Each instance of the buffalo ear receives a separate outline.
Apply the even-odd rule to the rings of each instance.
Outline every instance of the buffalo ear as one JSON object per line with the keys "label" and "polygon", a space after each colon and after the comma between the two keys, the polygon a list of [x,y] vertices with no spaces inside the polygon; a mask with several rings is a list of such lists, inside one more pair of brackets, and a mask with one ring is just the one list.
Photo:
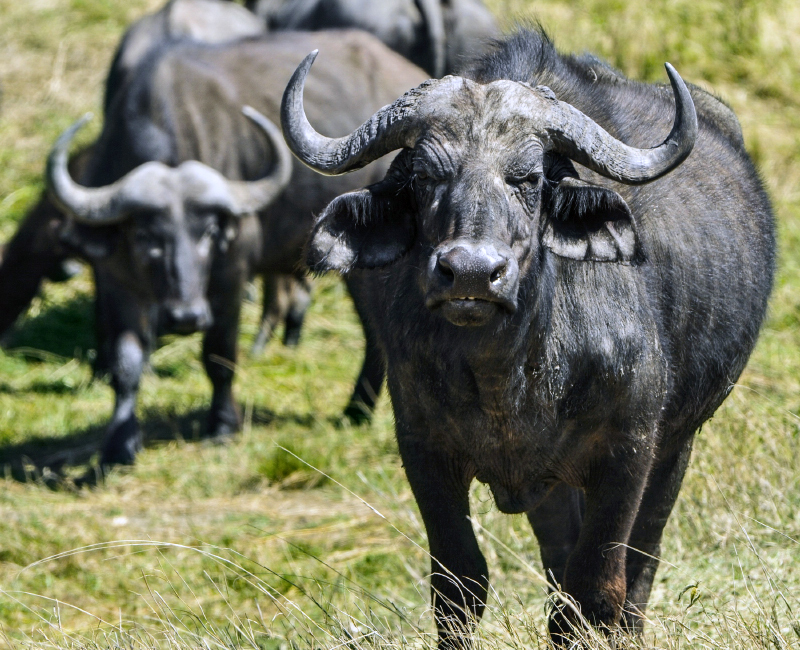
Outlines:
{"label": "buffalo ear", "polygon": [[74,254],[90,262],[105,258],[111,255],[115,247],[115,241],[109,227],[86,226],[75,223],[69,218],[59,232],[57,237],[70,254]]}
{"label": "buffalo ear", "polygon": [[571,177],[562,178],[555,186],[546,190],[544,203],[546,215],[542,240],[543,244],[558,256],[581,261],[590,261],[630,263],[640,254],[640,246],[635,224],[630,209],[624,199],[613,190]]}
{"label": "buffalo ear", "polygon": [[403,197],[398,195],[384,197],[368,188],[339,196],[331,202],[319,218],[312,232],[307,249],[306,261],[311,270],[319,272],[331,270],[345,273],[354,269],[372,269],[384,267],[398,260],[409,251],[413,244],[415,236],[414,222],[410,210],[403,209]]}

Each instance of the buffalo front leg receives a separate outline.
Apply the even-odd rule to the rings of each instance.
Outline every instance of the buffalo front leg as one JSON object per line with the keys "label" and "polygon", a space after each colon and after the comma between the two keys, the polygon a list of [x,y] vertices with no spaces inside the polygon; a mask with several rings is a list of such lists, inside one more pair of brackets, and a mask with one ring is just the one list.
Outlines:
{"label": "buffalo front leg", "polygon": [[361,295],[362,289],[358,274],[354,272],[347,282],[348,290],[353,298],[358,315],[361,322],[365,338],[365,354],[362,367],[349,402],[344,412],[345,417],[355,424],[367,423],[371,420],[375,405],[385,377],[385,367],[384,356],[367,315],[368,297]]}
{"label": "buffalo front leg", "polygon": [[311,301],[311,283],[308,277],[303,275],[287,276],[286,280],[289,293],[289,299],[288,308],[285,319],[285,328],[283,342],[287,347],[294,347],[298,345],[305,316]]}
{"label": "buffalo front leg", "polygon": [[485,607],[488,585],[488,572],[486,562],[479,548],[469,517],[469,482],[461,464],[451,457],[440,456],[427,447],[414,444],[403,444],[401,439],[400,446],[402,460],[427,532],[431,558],[431,590],[440,650],[452,650],[470,647],[469,634],[482,615]]}
{"label": "buffalo front leg", "polygon": [[142,449],[142,433],[135,413],[135,409],[140,379],[145,360],[144,347],[139,337],[131,331],[124,331],[111,342],[110,349],[111,356],[109,367],[111,374],[111,384],[115,394],[115,404],[112,420],[108,427],[101,457],[101,466],[108,466],[119,464],[129,465],[134,463],[136,455]]}
{"label": "buffalo front leg", "polygon": [[644,616],[653,582],[659,563],[660,545],[663,531],[678,495],[680,488],[691,454],[693,436],[689,436],[677,449],[663,459],[659,459],[654,463],[630,537],[626,563],[627,585],[627,600],[623,616],[623,626],[631,632],[641,632],[644,622]]}
{"label": "buffalo front leg", "polygon": [[214,321],[204,337],[202,355],[204,366],[213,388],[212,400],[208,418],[208,435],[214,438],[223,439],[237,432],[240,427],[240,417],[238,408],[234,400],[232,390],[237,354],[237,343],[241,305],[244,282],[243,280],[213,293],[211,304]]}
{"label": "buffalo front leg", "polygon": [[[652,459],[645,450],[636,451],[617,448],[605,458],[596,459],[585,486],[586,509],[580,533],[575,548],[567,560],[561,589],[572,598],[581,614],[594,626],[607,630],[618,626],[626,596],[626,547],[639,507]],[[549,625],[552,640],[559,645],[569,645],[580,625],[578,617],[570,604],[556,605],[551,615]]]}
{"label": "buffalo front leg", "polygon": [[259,331],[251,349],[251,354],[256,355],[262,353],[267,344],[271,339],[275,330],[287,311],[289,295],[283,287],[283,276],[272,274],[263,274],[262,279],[263,285],[261,322]]}
{"label": "buffalo front leg", "polygon": [[538,542],[544,571],[551,589],[561,587],[568,559],[577,545],[582,524],[585,502],[583,491],[560,482],[550,492],[544,500],[534,510],[526,513]]}

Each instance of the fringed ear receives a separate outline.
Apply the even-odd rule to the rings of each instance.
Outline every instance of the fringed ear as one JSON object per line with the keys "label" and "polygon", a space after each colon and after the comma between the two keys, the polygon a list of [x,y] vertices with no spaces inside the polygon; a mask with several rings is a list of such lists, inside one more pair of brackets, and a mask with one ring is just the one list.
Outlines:
{"label": "fringed ear", "polygon": [[571,177],[565,177],[546,192],[545,201],[546,216],[542,238],[542,243],[558,256],[581,261],[631,263],[641,251],[635,225],[628,205],[620,195],[612,190]]}
{"label": "fringed ear", "polygon": [[58,239],[70,253],[89,261],[96,261],[111,256],[116,246],[118,233],[113,228],[109,227],[86,226],[76,223],[71,219],[66,219],[58,234]]}
{"label": "fringed ear", "polygon": [[368,188],[339,196],[330,203],[318,220],[312,232],[307,249],[306,262],[312,271],[321,272],[331,270],[345,273],[353,269],[371,269],[383,267],[396,261],[408,252],[413,244],[415,236],[414,221],[401,195],[387,196]]}

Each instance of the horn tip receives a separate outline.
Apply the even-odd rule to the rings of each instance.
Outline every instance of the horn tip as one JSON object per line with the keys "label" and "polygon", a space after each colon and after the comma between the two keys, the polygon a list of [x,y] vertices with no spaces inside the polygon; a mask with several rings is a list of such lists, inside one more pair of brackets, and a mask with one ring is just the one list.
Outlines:
{"label": "horn tip", "polygon": [[683,81],[681,77],[673,65],[669,62],[665,62],[665,67],[667,74],[671,81],[675,81],[679,80]]}
{"label": "horn tip", "polygon": [[74,126],[76,130],[81,128],[89,122],[94,118],[94,112],[86,112],[82,117],[77,120]]}

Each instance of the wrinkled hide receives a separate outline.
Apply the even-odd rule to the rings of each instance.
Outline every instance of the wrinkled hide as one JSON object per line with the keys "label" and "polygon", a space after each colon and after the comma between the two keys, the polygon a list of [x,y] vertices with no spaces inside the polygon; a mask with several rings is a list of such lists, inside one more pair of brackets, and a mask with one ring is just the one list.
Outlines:
{"label": "wrinkled hide", "polygon": [[[284,96],[283,125],[287,141],[301,161],[325,173],[345,173],[392,149],[402,149],[382,182],[336,198],[319,217],[308,245],[307,260],[316,271],[337,270],[362,283],[356,298],[384,350],[401,458],[426,527],[432,558],[434,606],[442,649],[467,646],[462,637],[483,611],[488,588],[488,571],[469,520],[469,485],[474,478],[489,485],[501,512],[526,514],[538,539],[546,575],[576,601],[584,617],[602,628],[640,629],[658,561],[661,535],[687,467],[693,436],[729,394],[755,344],[772,284],[775,250],[772,208],[742,142],[737,120],[728,107],[698,88],[688,88],[668,66],[672,87],[632,82],[593,57],[559,55],[543,33],[522,32],[476,63],[462,78],[449,77],[413,89],[344,139],[323,138],[302,118],[302,78],[314,56],[300,66]],[[575,614],[558,608],[550,614],[550,632],[557,645],[570,646]]]}

